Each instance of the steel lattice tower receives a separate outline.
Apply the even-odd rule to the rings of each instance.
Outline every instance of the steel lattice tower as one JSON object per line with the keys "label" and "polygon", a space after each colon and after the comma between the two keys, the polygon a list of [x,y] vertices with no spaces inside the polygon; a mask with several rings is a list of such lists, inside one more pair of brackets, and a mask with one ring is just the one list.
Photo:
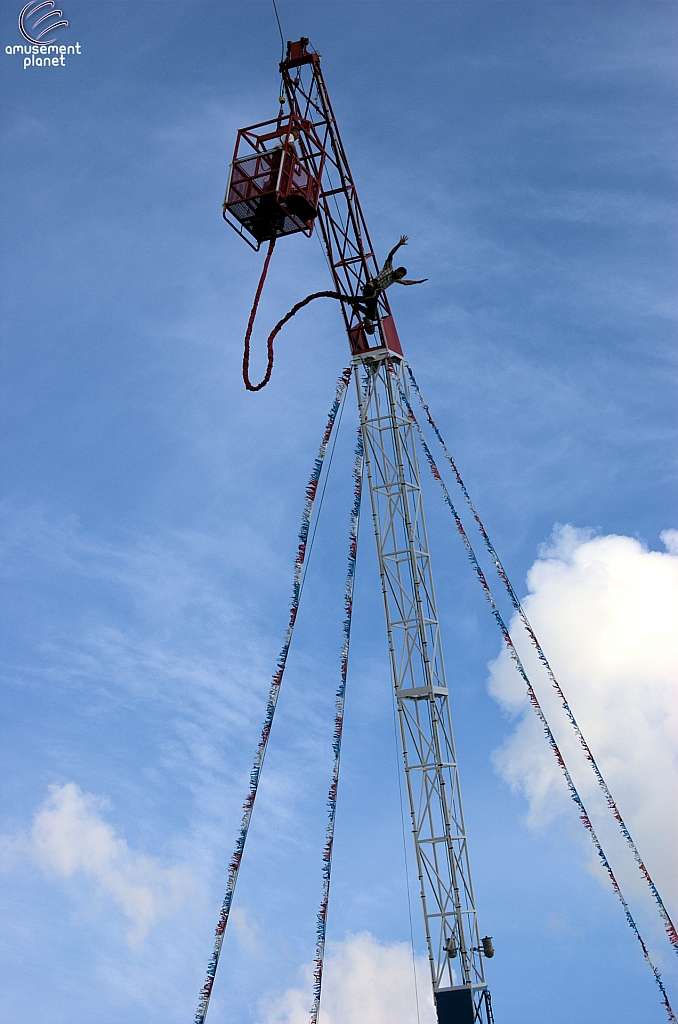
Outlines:
{"label": "steel lattice tower", "polygon": [[[401,743],[432,981],[441,1024],[451,1021],[492,1021],[474,898],[443,656],[423,508],[413,427],[403,400],[407,388],[402,361],[385,352],[355,356],[365,368],[368,382],[364,391],[358,382],[358,398],[385,612],[392,676],[396,694]],[[453,966],[461,977],[454,977]]]}
{"label": "steel lattice tower", "polygon": [[[484,973],[484,949],[477,921],[443,656],[423,508],[413,426],[406,405],[408,392],[402,351],[386,296],[382,294],[376,334],[365,335],[356,303],[342,302],[342,311],[353,357],[374,527],[382,585],[390,657],[429,959],[439,1024],[493,1024],[492,1010]],[[225,216],[235,216],[240,235],[244,226],[260,243],[298,230],[310,235],[316,222],[319,228],[337,293],[358,300],[365,284],[379,270],[320,67],[320,55],[309,50],[307,38],[288,44],[287,57],[282,63],[281,113],[277,119],[239,132],[225,206]],[[263,193],[276,174],[276,216]],[[285,136],[274,162],[269,140]],[[314,208],[313,219],[307,217],[310,203]],[[289,143],[293,126],[299,135]],[[283,96],[290,111],[283,114]]]}

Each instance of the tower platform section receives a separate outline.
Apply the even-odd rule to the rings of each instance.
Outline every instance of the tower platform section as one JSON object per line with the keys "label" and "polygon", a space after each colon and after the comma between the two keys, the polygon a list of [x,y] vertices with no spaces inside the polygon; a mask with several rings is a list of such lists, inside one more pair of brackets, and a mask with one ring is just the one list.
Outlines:
{"label": "tower platform section", "polygon": [[492,1019],[491,1015],[485,1016],[489,1008],[485,1005],[489,1002],[489,992],[485,986],[471,985],[465,985],[435,990],[434,995],[438,1020],[438,1024],[478,1024]]}

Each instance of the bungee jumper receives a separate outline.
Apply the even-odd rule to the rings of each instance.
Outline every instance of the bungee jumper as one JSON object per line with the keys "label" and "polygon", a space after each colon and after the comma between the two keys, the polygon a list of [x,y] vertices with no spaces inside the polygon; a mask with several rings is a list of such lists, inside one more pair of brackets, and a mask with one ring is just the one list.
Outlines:
{"label": "bungee jumper", "polygon": [[407,268],[399,267],[394,270],[392,264],[393,257],[400,247],[407,245],[408,235],[403,235],[389,253],[385,262],[376,277],[367,281],[363,288],[362,299],[354,299],[345,297],[344,301],[348,302],[363,315],[363,329],[368,334],[374,334],[376,321],[378,314],[378,301],[383,292],[393,284],[399,284],[407,286],[426,282],[428,278],[417,280],[406,280]]}

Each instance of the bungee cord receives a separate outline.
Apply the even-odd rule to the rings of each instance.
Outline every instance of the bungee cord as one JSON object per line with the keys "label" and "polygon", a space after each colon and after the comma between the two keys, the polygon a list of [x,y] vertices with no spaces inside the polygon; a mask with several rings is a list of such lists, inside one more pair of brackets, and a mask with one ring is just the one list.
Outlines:
{"label": "bungee cord", "polygon": [[264,723],[251,770],[248,795],[243,805],[243,816],[233,855],[229,864],[227,886],[215,932],[214,948],[207,969],[205,982],[200,992],[198,1007],[194,1017],[194,1024],[204,1024],[208,1008],[242,858],[267,747],[298,611],[301,591],[302,574],[306,555],[308,536],[320,477],[333,427],[350,379],[352,370],[349,366],[340,375],[337,382],[334,399],[316,459],[305,492],[305,499],[294,566],[292,598],[288,627],[270,687]]}
{"label": "bungee cord", "polygon": [[273,359],[273,348],[270,339],[268,346],[268,363],[265,376],[259,384],[252,385],[249,378],[250,339],[258,307],[259,300],[261,295],[276,241],[275,235],[270,241],[267,253],[252,307],[244,341],[244,350],[242,370],[244,383],[247,390],[252,391],[258,391],[268,383],[272,371]]}
{"label": "bungee cord", "polygon": [[611,866],[593,826],[585,806],[579,794],[539,701],[494,598],[470,541],[440,473],[406,394],[399,388],[400,397],[407,409],[411,421],[414,425],[432,474],[439,483],[446,503],[449,507],[471,563],[491,608],[493,616],[500,629],[507,648],[526,687],[529,700],[542,726],[545,735],[565,779],[569,793],[578,810],[580,819],[589,833],[598,856],[609,877],[613,889],[621,903],[628,923],[640,944],[644,958],[649,965],[661,994],[661,999],[671,1024],[678,1024],[670,1003],[659,971],[653,962]]}
{"label": "bungee cord", "polygon": [[476,509],[457,467],[424,400],[411,368],[407,365],[408,376],[428,420],[452,469],[467,504],[478,526],[486,548],[515,610],[518,614],[566,714],[604,796],[608,807],[613,815],[641,873],[646,882],[655,901],[667,935],[674,950],[678,955],[678,934],[659,892],[642,858],[587,742],[562,689],[551,667],[485,528]]}
{"label": "bungee cord", "polygon": [[310,1013],[310,1024],[317,1024],[320,1006],[326,935],[326,925],[329,897],[341,750],[347,674],[353,606],[353,597],[363,477],[364,449],[362,434],[359,427],[353,471],[354,489],[354,500],[350,518],[348,565],[344,595],[344,606],[346,617],[343,624],[343,644],[341,654],[340,683],[336,694],[333,742],[334,758],[331,781],[328,797],[328,821],[326,829],[326,842],[323,854],[323,885],[321,901],[317,916],[316,947],[313,978],[313,1004]]}
{"label": "bungee cord", "polygon": [[253,385],[249,379],[250,340],[257,312],[258,306],[276,241],[275,236],[270,241],[250,315],[244,341],[244,349],[242,369],[244,383],[247,390],[253,392],[259,391],[268,384],[272,373],[274,358],[274,339],[285,324],[302,308],[315,299],[322,297],[332,298],[345,301],[345,297],[338,292],[328,291],[321,291],[311,294],[293,306],[291,310],[275,325],[267,340],[267,368],[264,376],[258,384]]}

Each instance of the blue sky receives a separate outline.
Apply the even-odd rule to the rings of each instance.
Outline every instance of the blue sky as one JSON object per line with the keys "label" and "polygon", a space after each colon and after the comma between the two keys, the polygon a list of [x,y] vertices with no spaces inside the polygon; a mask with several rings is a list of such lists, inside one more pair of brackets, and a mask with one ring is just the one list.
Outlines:
{"label": "blue sky", "polygon": [[[222,223],[220,206],[237,129],[277,113],[279,37],[269,2],[65,2],[59,42],[82,45],[62,69],[22,68],[16,4],[2,2],[2,505],[4,559],[2,1004],[0,1019],[57,1024],[170,1024],[191,1019],[207,960],[271,673],[284,634],[303,493],[347,348],[337,309],[316,302],[279,336],[273,379],[264,392],[247,395],[240,377],[243,333],[262,261]],[[404,350],[514,583],[531,601],[601,752],[675,917],[676,766],[669,742],[676,673],[662,615],[675,599],[675,527],[675,226],[676,4],[661,2],[281,2],[278,9],[287,39],[306,34],[323,57],[324,72],[374,243],[382,256],[406,232],[410,275],[430,280],[392,299]],[[426,481],[426,501],[481,928],[498,950],[488,970],[497,1024],[654,1024],[664,1019],[652,978],[557,786],[540,803],[534,787],[549,775],[499,663],[499,639],[438,494]],[[348,402],[339,440],[210,1017],[231,1024],[297,1021],[287,1006],[313,953],[338,663],[356,409]],[[329,933],[338,972],[358,934],[380,963],[409,936],[385,635],[372,536],[362,524]],[[329,286],[319,242],[296,237],[278,243],[253,342],[260,359],[266,329],[307,292]],[[678,976],[670,950],[612,832],[610,845],[676,1005]],[[640,695],[649,709],[643,730],[614,711]],[[624,637],[596,625],[602,602],[629,625]],[[625,594],[619,605],[603,595],[600,566]],[[425,949],[415,899],[415,946]],[[622,679],[619,652],[635,671]],[[631,656],[624,644],[643,625]]]}

